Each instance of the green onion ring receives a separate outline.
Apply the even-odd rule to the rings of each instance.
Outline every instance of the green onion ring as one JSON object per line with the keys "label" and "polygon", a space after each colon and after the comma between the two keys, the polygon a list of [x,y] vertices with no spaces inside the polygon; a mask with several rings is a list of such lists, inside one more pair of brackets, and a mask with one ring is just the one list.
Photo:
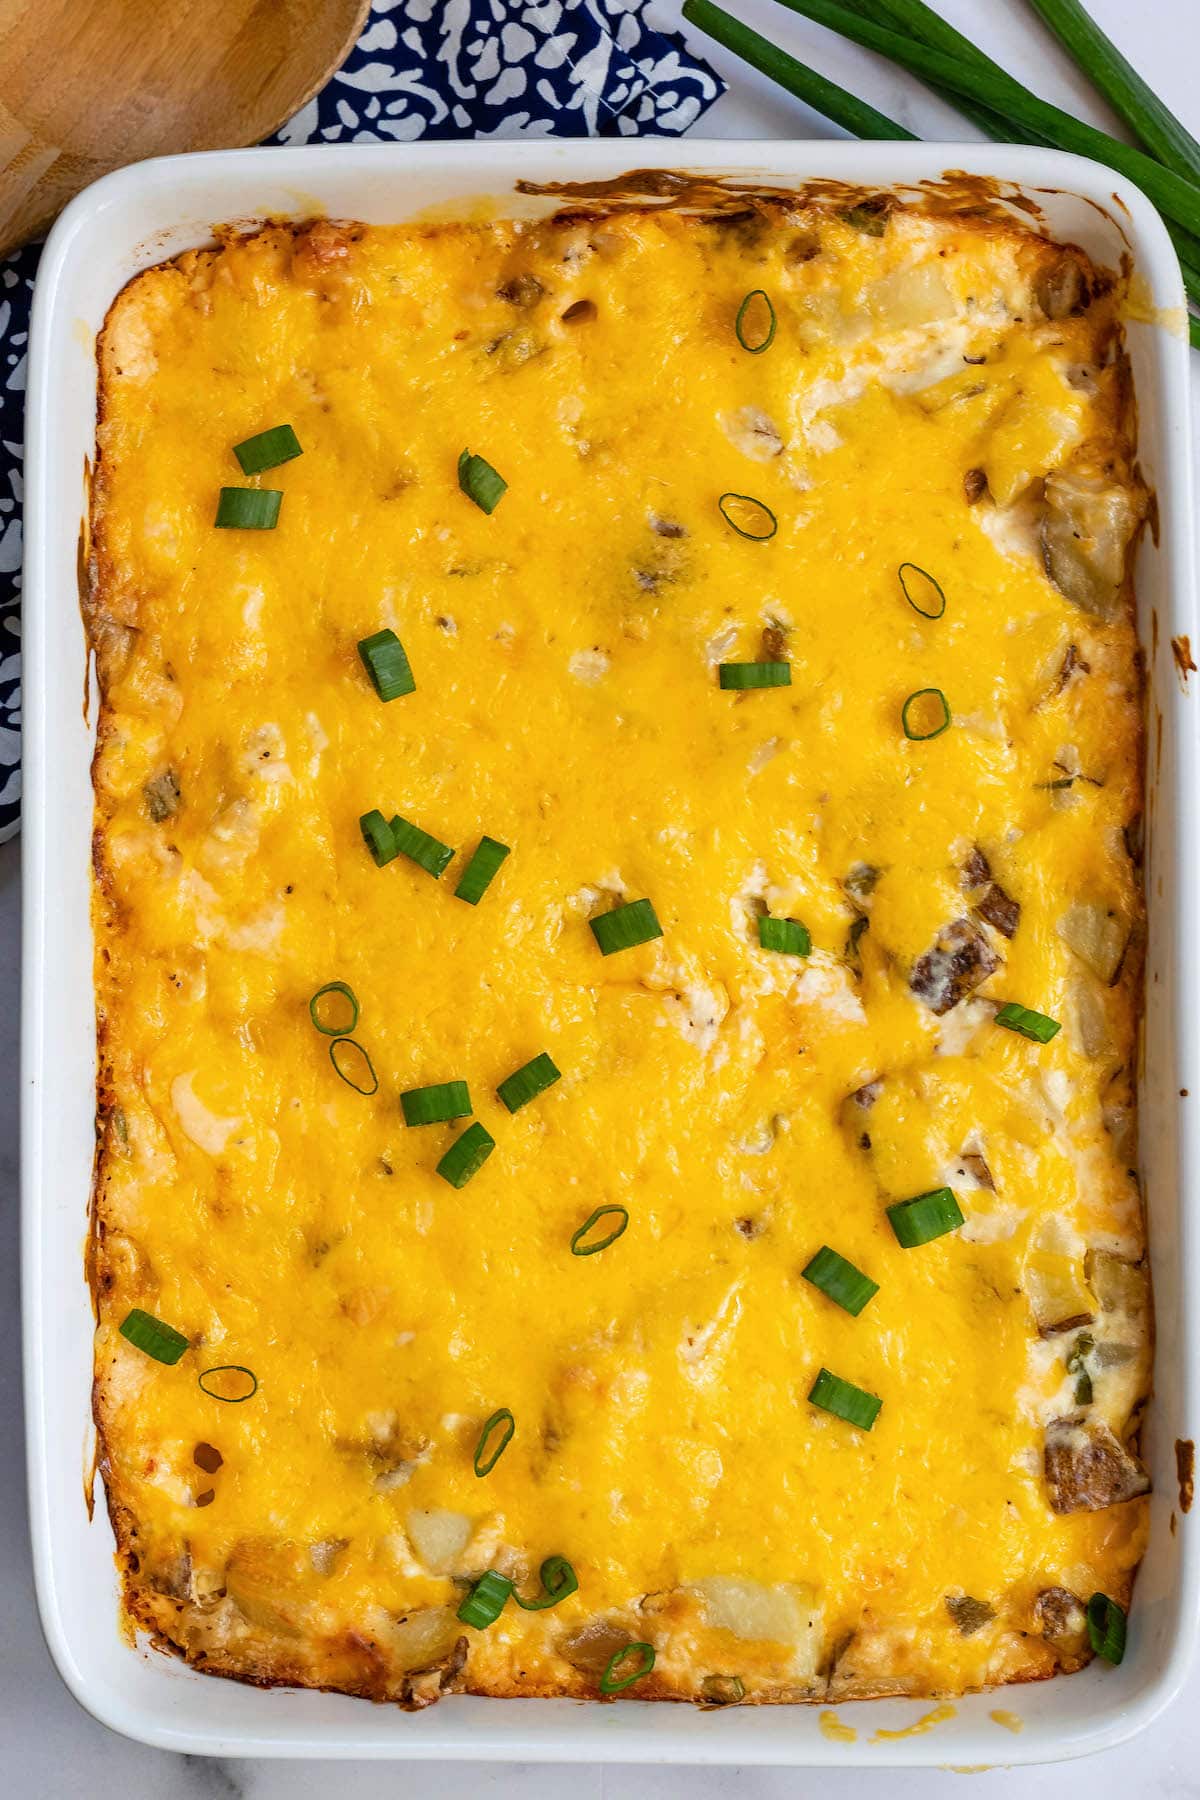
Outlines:
{"label": "green onion ring", "polygon": [[[197,1378],[198,1384],[203,1392],[210,1397],[223,1403],[240,1404],[250,1399],[256,1394],[259,1385],[257,1377],[253,1371],[244,1365],[219,1365],[199,1373]],[[238,1395],[229,1395],[221,1393],[205,1385],[207,1378],[225,1373],[238,1373],[247,1376],[251,1384],[248,1392]]]}
{"label": "green onion ring", "polygon": [[[346,982],[338,980],[329,983],[318,989],[309,1000],[310,1018],[317,1031],[324,1035],[337,1038],[350,1035],[357,1025],[359,1014],[359,1004],[353,991]],[[351,1011],[349,1025],[333,1027],[322,1023],[318,1013],[318,1004],[327,994],[341,994],[348,1001]]]}
{"label": "green onion ring", "polygon": [[[574,1234],[570,1241],[571,1254],[582,1257],[593,1255],[609,1247],[623,1235],[629,1224],[629,1212],[621,1205],[605,1205],[596,1209]],[[598,1241],[590,1244],[582,1243],[587,1234],[600,1220],[613,1215],[620,1221],[609,1234]]]}
{"label": "green onion ring", "polygon": [[[481,1430],[474,1454],[473,1464],[476,1477],[483,1478],[490,1473],[507,1447],[515,1432],[515,1418],[508,1408],[500,1408],[489,1417]],[[506,1427],[494,1452],[487,1454],[489,1437],[498,1428]]]}
{"label": "green onion ring", "polygon": [[[908,696],[901,709],[901,721],[905,737],[911,741],[918,742],[928,741],[942,734],[949,726],[951,722],[950,708],[943,692],[935,687],[919,690]],[[939,701],[942,709],[942,720],[932,731],[918,731],[910,728],[909,717],[910,710],[915,703],[932,696]]]}
{"label": "green onion ring", "polygon": [[[735,320],[735,333],[741,347],[751,354],[760,354],[770,347],[775,337],[777,323],[775,310],[768,294],[763,289],[756,289],[746,294],[741,303]],[[766,305],[769,321],[767,332],[764,338],[756,344],[748,342],[744,332],[744,324],[745,316],[752,302],[760,298]]]}
{"label": "green onion ring", "polygon": [[[330,1060],[335,1071],[344,1082],[357,1092],[368,1097],[374,1095],[378,1091],[379,1081],[368,1053],[356,1040],[348,1036],[339,1036],[330,1040],[329,1049]],[[340,1065],[338,1053],[348,1049],[355,1051],[362,1059],[371,1084],[370,1086],[361,1085]]]}
{"label": "green onion ring", "polygon": [[[925,619],[935,620],[941,618],[946,611],[946,599],[944,591],[934,577],[914,563],[906,561],[899,566],[897,573],[903,593],[910,607]],[[905,571],[911,571],[932,587],[939,603],[936,611],[929,611],[917,603],[906,579]]]}
{"label": "green onion ring", "polygon": [[[763,502],[752,496],[727,491],[718,498],[718,508],[726,522],[739,536],[750,541],[763,542],[775,537],[778,528],[778,522],[773,512]],[[755,509],[770,523],[767,530],[746,530],[730,513],[726,502],[738,502]]]}
{"label": "green onion ring", "polygon": [[523,1610],[538,1611],[553,1607],[576,1591],[579,1585],[577,1576],[571,1563],[560,1555],[553,1555],[542,1562],[540,1570],[540,1580],[544,1591],[532,1600],[526,1602],[514,1588],[513,1597]]}
{"label": "green onion ring", "polygon": [[[605,1695],[612,1695],[623,1691],[650,1673],[655,1665],[655,1651],[653,1645],[643,1642],[629,1644],[613,1654],[600,1678],[600,1692]],[[616,1669],[627,1658],[636,1654],[639,1660],[638,1666],[629,1674],[618,1679],[614,1676]]]}

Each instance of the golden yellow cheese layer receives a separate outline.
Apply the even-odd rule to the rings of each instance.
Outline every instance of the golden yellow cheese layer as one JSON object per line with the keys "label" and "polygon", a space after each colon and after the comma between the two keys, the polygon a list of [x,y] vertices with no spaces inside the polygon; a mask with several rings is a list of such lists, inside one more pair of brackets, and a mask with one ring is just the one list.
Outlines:
{"label": "golden yellow cheese layer", "polygon": [[[141,275],[116,302],[103,342],[92,627],[104,694],[96,777],[102,1140],[93,1260],[102,1459],[133,1615],[203,1666],[420,1701],[449,1685],[496,1692],[592,1692],[614,1645],[651,1642],[656,1671],[632,1691],[757,1699],[961,1689],[1076,1665],[1087,1654],[1077,1609],[1047,1624],[1046,1592],[1126,1598],[1145,1535],[1143,1498],[1056,1513],[1047,1490],[1046,1430],[1105,1426],[1132,1455],[1150,1348],[1129,1112],[1141,902],[1129,847],[1139,805],[1140,695],[1123,557],[1137,515],[1114,293],[1083,260],[995,222],[796,205],[725,223],[665,211],[527,224],[265,230]],[[458,1077],[497,1149],[457,1192],[435,1167],[464,1124],[406,1128],[399,1092]],[[453,1618],[468,1583],[495,1567],[530,1595],[550,1553],[573,1563],[578,1594],[475,1633]],[[379,1091],[365,1098],[338,1079],[307,1003],[330,980],[351,985]],[[440,881],[403,858],[377,869],[357,825],[369,808],[410,820],[457,852]],[[960,920],[996,967],[943,1011],[920,962]],[[943,1184],[956,1192],[965,1226],[919,1249],[900,1248],[884,1208]],[[880,1285],[858,1318],[841,1311],[800,1274],[827,1243]],[[417,691],[382,705],[355,644],[387,626],[404,641]],[[588,920],[637,897],[653,901],[662,938],[603,958]],[[823,1366],[883,1400],[870,1433],[814,1408],[805,1397]],[[220,487],[281,489],[275,531],[214,530]],[[173,1368],[148,1359],[117,1332],[135,1305],[186,1333],[191,1347]],[[231,446],[287,420],[304,455],[247,483]],[[563,1079],[513,1116],[496,1099],[497,1082],[544,1050]],[[482,833],[512,852],[477,908],[452,891]],[[718,687],[719,662],[787,660],[791,686],[739,695]],[[627,1208],[629,1230],[601,1255],[572,1256],[571,1235],[602,1204]],[[484,455],[509,485],[490,517],[458,487],[460,451]],[[951,727],[927,742],[903,735],[905,697],[927,687],[945,694]],[[749,290],[767,291],[778,322],[769,350],[748,353],[734,323]],[[756,497],[778,521],[769,542],[736,535],[717,506],[725,492]],[[240,1406],[206,1397],[196,1375],[220,1363],[250,1366],[259,1390]],[[508,1407],[516,1435],[485,1479],[471,1465],[482,1423]],[[809,927],[807,959],[759,947],[762,911]],[[996,1025],[1004,1000],[1062,1021],[1045,1046]],[[920,617],[897,579],[905,562],[937,578],[946,610]],[[986,919],[987,881],[1020,911],[1011,937]],[[1078,524],[1098,491],[1110,538]]]}

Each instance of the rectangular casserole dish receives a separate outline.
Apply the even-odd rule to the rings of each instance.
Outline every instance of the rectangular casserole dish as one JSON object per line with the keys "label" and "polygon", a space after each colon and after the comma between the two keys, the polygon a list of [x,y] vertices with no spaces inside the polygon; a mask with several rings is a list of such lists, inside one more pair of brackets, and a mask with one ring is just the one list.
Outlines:
{"label": "rectangular casserole dish", "polygon": [[[687,167],[782,186],[824,176],[877,186],[914,184],[956,168],[1018,184],[1043,210],[1049,230],[1111,265],[1131,254],[1146,322],[1130,324],[1130,350],[1140,406],[1140,463],[1159,504],[1160,530],[1140,556],[1138,583],[1149,692],[1147,1009],[1142,1081],[1143,1155],[1159,1316],[1159,1382],[1145,1447],[1156,1485],[1151,1544],[1138,1587],[1129,1655],[1118,1673],[1102,1668],[1037,1689],[1007,1689],[1004,1717],[1023,1721],[1016,1738],[990,1716],[996,1701],[985,1693],[959,1702],[930,1735],[890,1736],[932,1709],[929,1703],[861,1703],[844,1714],[855,1743],[825,1735],[817,1708],[693,1715],[634,1703],[571,1715],[550,1703],[453,1698],[415,1719],[318,1693],[264,1693],[203,1680],[150,1651],[120,1643],[108,1524],[87,1525],[79,1483],[77,1426],[87,1420],[90,1327],[77,1285],[93,1144],[88,853],[90,731],[77,710],[83,655],[70,570],[83,494],[75,485],[92,450],[95,398],[94,335],[114,294],[132,273],[207,238],[212,221],[321,213],[383,222],[489,202],[497,215],[550,210],[557,202],[514,195],[515,181],[595,180],[626,172],[631,159],[618,148],[587,144],[529,147],[423,146],[399,154],[368,150],[244,153],[163,161],[108,179],[69,209],[47,250],[36,304],[30,394],[29,598],[29,783],[26,1028],[26,1306],[33,1525],[43,1619],[53,1652],[73,1692],[109,1725],[171,1748],[243,1754],[466,1756],[789,1762],[971,1762],[1031,1760],[1101,1748],[1134,1730],[1165,1703],[1182,1678],[1191,1630],[1193,1570],[1174,1509],[1176,1442],[1190,1440],[1190,1322],[1180,1296],[1191,1252],[1180,1203],[1190,1168],[1191,979],[1175,953],[1192,881],[1175,829],[1196,755],[1188,698],[1176,678],[1173,640],[1192,636],[1185,391],[1187,355],[1177,269],[1160,224],[1140,195],[1095,166],[1038,152],[916,146],[798,145],[688,145]],[[642,164],[678,166],[666,146],[645,145]]]}

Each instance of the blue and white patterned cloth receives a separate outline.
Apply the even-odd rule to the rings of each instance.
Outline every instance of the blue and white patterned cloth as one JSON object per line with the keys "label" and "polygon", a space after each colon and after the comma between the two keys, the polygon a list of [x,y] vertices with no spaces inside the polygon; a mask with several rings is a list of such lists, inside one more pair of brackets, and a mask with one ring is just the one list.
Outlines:
{"label": "blue and white patterned cloth", "polygon": [[[640,0],[375,0],[361,36],[338,74],[271,141],[284,144],[379,141],[405,142],[420,138],[678,135],[687,130],[723,90],[723,83],[670,32],[654,28],[652,6]],[[0,842],[18,831],[20,802],[20,591],[23,410],[29,305],[40,246],[31,246],[0,263]]]}

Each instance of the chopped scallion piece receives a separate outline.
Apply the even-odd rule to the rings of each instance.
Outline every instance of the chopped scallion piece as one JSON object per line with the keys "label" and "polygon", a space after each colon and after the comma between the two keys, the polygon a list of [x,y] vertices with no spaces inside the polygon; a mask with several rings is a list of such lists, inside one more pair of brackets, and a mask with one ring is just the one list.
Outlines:
{"label": "chopped scallion piece", "polygon": [[664,934],[649,899],[640,899],[633,902],[625,903],[589,921],[590,927],[601,951],[605,956],[659,938]]}
{"label": "chopped scallion piece", "polygon": [[[197,1378],[199,1387],[206,1395],[224,1403],[239,1404],[251,1399],[258,1390],[258,1378],[252,1370],[243,1365],[220,1365],[203,1371]],[[244,1377],[245,1379],[216,1381],[216,1377]]]}
{"label": "chopped scallion piece", "polygon": [[477,1174],[495,1148],[495,1141],[482,1124],[477,1121],[470,1125],[450,1147],[436,1165],[436,1172],[454,1188],[461,1189]]}
{"label": "chopped scallion piece", "polygon": [[250,476],[261,473],[297,457],[304,453],[291,424],[284,424],[264,431],[234,446],[234,453],[244,474]]}
{"label": "chopped scallion piece", "polygon": [[490,515],[495,509],[506,490],[508,484],[485,459],[465,449],[460,454],[458,465],[458,475],[460,488],[481,510]]}
{"label": "chopped scallion piece", "polygon": [[845,1311],[857,1317],[869,1301],[878,1291],[878,1285],[841,1255],[827,1246],[823,1246],[802,1270],[802,1276]]}
{"label": "chopped scallion piece", "polygon": [[775,335],[777,322],[774,307],[767,293],[762,289],[748,292],[741,303],[736,317],[735,332],[740,345],[751,354],[760,354],[770,347]]}
{"label": "chopped scallion piece", "polygon": [[718,665],[719,685],[721,689],[734,691],[769,688],[791,687],[791,664],[787,661],[746,661],[722,663]]}
{"label": "chopped scallion piece", "polygon": [[415,1088],[401,1093],[401,1106],[406,1125],[413,1127],[445,1122],[470,1115],[472,1111],[467,1081],[456,1079],[447,1082]]}
{"label": "chopped scallion piece", "polygon": [[887,1214],[898,1242],[905,1248],[918,1247],[957,1230],[965,1221],[951,1188],[942,1187],[888,1207]]}
{"label": "chopped scallion piece", "polygon": [[808,1395],[810,1403],[865,1431],[872,1429],[882,1405],[880,1398],[831,1373],[828,1369],[822,1367]]}
{"label": "chopped scallion piece", "polygon": [[1061,1024],[1046,1015],[1012,1002],[1002,1005],[996,1015],[996,1023],[1033,1041],[1043,1044],[1050,1042],[1061,1029]]}
{"label": "chopped scallion piece", "polygon": [[933,620],[943,617],[946,607],[946,597],[939,583],[923,569],[909,561],[899,565],[898,574],[901,587],[908,604],[921,616]]}
{"label": "chopped scallion piece", "polygon": [[514,1590],[514,1598],[521,1609],[536,1611],[553,1607],[578,1589],[579,1583],[573,1566],[562,1555],[553,1555],[544,1560],[540,1569],[540,1580],[544,1591],[532,1600],[526,1601]]}
{"label": "chopped scallion piece", "polygon": [[[606,1205],[596,1209],[573,1235],[570,1242],[571,1254],[578,1256],[590,1256],[610,1247],[627,1229],[629,1222],[629,1212],[621,1205]],[[592,1242],[586,1242],[588,1233],[603,1220],[612,1217],[618,1221],[606,1236]]]}
{"label": "chopped scallion piece", "polygon": [[477,1629],[485,1629],[496,1621],[513,1592],[513,1581],[494,1570],[488,1570],[474,1585],[459,1607],[456,1615],[459,1620]]}
{"label": "chopped scallion piece", "polygon": [[373,809],[359,819],[360,830],[377,866],[381,867],[395,859],[399,852],[391,827],[378,809]]}
{"label": "chopped scallion piece", "polygon": [[775,515],[765,504],[754,497],[726,491],[718,498],[718,507],[727,524],[740,536],[751,541],[766,541],[775,536],[778,529],[778,522]]}
{"label": "chopped scallion piece", "polygon": [[414,692],[416,686],[408,659],[401,642],[393,630],[386,628],[358,642],[357,648],[364,666],[381,700],[387,702]]}
{"label": "chopped scallion piece", "polygon": [[435,878],[439,878],[454,856],[454,850],[417,826],[397,815],[389,822],[392,838],[398,852],[414,862]]}
{"label": "chopped scallion piece", "polygon": [[[629,1644],[615,1652],[610,1658],[600,1678],[599,1686],[601,1694],[612,1695],[623,1691],[653,1671],[655,1660],[655,1651],[653,1645],[643,1642]],[[618,1675],[619,1667],[630,1658],[636,1658],[636,1664],[628,1674]]]}
{"label": "chopped scallion piece", "polygon": [[474,1454],[473,1464],[476,1477],[483,1478],[490,1473],[507,1447],[515,1432],[515,1421],[512,1412],[506,1408],[501,1408],[492,1414],[485,1423],[481,1431]]}
{"label": "chopped scallion piece", "polygon": [[283,495],[280,490],[221,487],[215,521],[216,528],[268,530],[274,529],[277,524]]}
{"label": "chopped scallion piece", "polygon": [[[336,1037],[349,1035],[356,1027],[359,1015],[359,1005],[353,990],[345,982],[335,981],[326,984],[315,992],[309,1002],[310,1018],[316,1030],[324,1035]],[[322,1008],[320,1003],[328,996],[338,996],[329,1007]],[[337,1013],[342,1013],[344,1022],[338,1023],[336,1017]],[[341,1004],[343,1000],[348,1010],[348,1015],[344,1012]]]}
{"label": "chopped scallion piece", "polygon": [[134,1308],[126,1316],[119,1328],[122,1335],[132,1344],[155,1360],[168,1365],[175,1365],[189,1346],[189,1339],[174,1328],[139,1308]]}
{"label": "chopped scallion piece", "polygon": [[348,1036],[339,1036],[331,1039],[329,1046],[330,1060],[335,1071],[344,1082],[357,1092],[369,1097],[378,1091],[379,1082],[369,1055],[356,1040]]}
{"label": "chopped scallion piece", "polygon": [[1089,1600],[1086,1611],[1088,1637],[1093,1652],[1111,1664],[1118,1665],[1123,1659],[1125,1649],[1127,1620],[1124,1608],[1101,1592],[1095,1592]]}
{"label": "chopped scallion piece", "polygon": [[462,873],[455,891],[456,897],[472,905],[478,903],[510,853],[511,848],[486,835],[481,840]]}
{"label": "chopped scallion piece", "polygon": [[951,714],[944,692],[935,688],[927,688],[910,694],[901,708],[901,720],[905,737],[912,741],[926,741],[941,735],[951,724]]}
{"label": "chopped scallion piece", "polygon": [[758,919],[758,934],[760,946],[768,950],[796,956],[809,956],[811,949],[811,937],[807,928],[800,922],[790,918],[775,917],[770,915],[760,915]]}
{"label": "chopped scallion piece", "polygon": [[498,1084],[497,1095],[510,1113],[514,1113],[562,1078],[561,1073],[547,1053],[542,1052]]}

